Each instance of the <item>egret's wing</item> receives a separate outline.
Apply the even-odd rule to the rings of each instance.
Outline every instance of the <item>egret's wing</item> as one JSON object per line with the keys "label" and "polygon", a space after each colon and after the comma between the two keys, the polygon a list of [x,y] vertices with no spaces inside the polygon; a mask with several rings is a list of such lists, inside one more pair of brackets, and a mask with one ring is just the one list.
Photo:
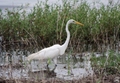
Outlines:
{"label": "egret's wing", "polygon": [[60,50],[59,49],[60,45],[53,45],[53,46],[46,48],[45,48],[38,52],[38,56],[37,54],[34,58],[39,59],[41,60],[42,58],[42,60],[45,59],[53,58],[59,55],[60,55]]}
{"label": "egret's wing", "polygon": [[35,59],[35,56],[38,55],[38,52],[31,54],[25,59],[29,60],[27,61]]}
{"label": "egret's wing", "polygon": [[29,61],[30,60],[34,59],[41,60],[57,57],[56,56],[60,55],[60,49],[59,51],[60,45],[53,45],[53,46],[46,48],[42,49],[42,50],[32,54],[27,57]]}

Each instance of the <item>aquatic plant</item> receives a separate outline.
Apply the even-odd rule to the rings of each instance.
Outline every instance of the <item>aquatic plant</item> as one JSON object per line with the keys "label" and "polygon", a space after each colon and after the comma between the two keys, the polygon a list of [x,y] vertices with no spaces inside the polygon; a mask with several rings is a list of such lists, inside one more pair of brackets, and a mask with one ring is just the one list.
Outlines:
{"label": "aquatic plant", "polygon": [[[62,44],[65,40],[66,39],[65,26],[66,22],[71,18],[72,18],[83,23],[85,26],[83,27],[71,25],[70,28],[71,36],[71,40],[69,45],[71,48],[72,46],[74,51],[80,52],[86,50],[90,50],[89,46],[90,44],[93,51],[97,50],[101,51],[103,50],[101,46],[102,45],[106,46],[109,45],[114,49],[116,49],[115,46],[119,41],[120,29],[119,31],[120,23],[119,25],[120,19],[120,8],[119,3],[105,5],[99,2],[94,2],[94,4],[98,4],[101,6],[99,7],[91,7],[91,5],[85,1],[78,1],[74,0],[73,2],[68,0],[62,1],[63,6],[57,4],[49,5],[46,0],[46,2],[38,2],[32,10],[28,13],[24,11],[24,7],[22,6],[16,9],[15,7],[13,10],[6,10],[4,15],[1,9],[0,14],[0,35],[4,36],[4,43],[7,44],[18,46],[24,46],[44,47],[49,46],[58,43]],[[73,27],[77,27],[78,28],[73,28]],[[76,3],[80,2],[79,3],[79,4]],[[17,45],[14,44],[18,43],[17,44]]]}
{"label": "aquatic plant", "polygon": [[114,51],[115,50],[108,50],[108,52],[103,54],[102,56],[98,57],[92,57],[91,62],[92,60],[92,64],[94,71],[100,75],[108,75],[119,74],[120,72],[120,65],[119,67],[120,61],[119,63],[120,59],[120,54],[119,53]]}

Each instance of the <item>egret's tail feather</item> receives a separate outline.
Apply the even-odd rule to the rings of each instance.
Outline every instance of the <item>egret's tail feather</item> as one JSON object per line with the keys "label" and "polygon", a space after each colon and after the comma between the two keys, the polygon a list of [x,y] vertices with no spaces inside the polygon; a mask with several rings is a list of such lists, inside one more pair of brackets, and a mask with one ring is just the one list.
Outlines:
{"label": "egret's tail feather", "polygon": [[38,54],[39,53],[35,53],[31,54],[27,57],[26,58],[27,61],[32,61],[30,60],[37,59],[35,60],[39,59]]}

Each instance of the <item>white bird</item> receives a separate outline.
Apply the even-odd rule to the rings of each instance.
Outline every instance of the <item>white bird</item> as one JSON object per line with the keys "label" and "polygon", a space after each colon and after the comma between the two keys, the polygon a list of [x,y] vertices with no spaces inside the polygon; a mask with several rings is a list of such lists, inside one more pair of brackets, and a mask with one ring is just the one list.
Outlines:
{"label": "white bird", "polygon": [[[78,24],[82,26],[83,26],[83,24],[72,19],[71,19],[67,22],[66,26],[66,30],[67,36],[65,43],[62,45],[56,44],[50,47],[46,48],[43,49],[35,53],[29,55],[27,58],[28,61],[35,59],[36,60],[40,60],[51,59],[56,57],[60,55],[62,55],[66,52],[65,51],[67,48],[70,38],[70,33],[68,29],[69,24],[73,23],[74,24]],[[56,65],[54,69],[55,69],[57,65],[57,62],[54,58],[54,61],[55,65]]]}

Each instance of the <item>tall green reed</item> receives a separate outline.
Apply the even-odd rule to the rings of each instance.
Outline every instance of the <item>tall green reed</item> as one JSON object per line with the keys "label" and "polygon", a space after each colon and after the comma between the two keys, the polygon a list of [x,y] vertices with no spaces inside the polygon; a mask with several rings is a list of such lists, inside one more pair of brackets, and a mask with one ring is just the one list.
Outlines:
{"label": "tall green reed", "polygon": [[[95,50],[99,50],[98,45],[100,48],[101,44],[104,44],[106,46],[110,44],[111,46],[117,42],[119,41],[119,34],[120,30],[119,29],[120,25],[119,24],[120,20],[120,16],[119,11],[120,13],[120,8],[119,4],[115,3],[117,4],[102,5],[104,4],[98,2],[97,4],[101,4],[99,8],[95,7],[91,7],[90,4],[83,0],[84,1],[74,0],[73,2],[68,0],[62,1],[62,6],[56,4],[50,5],[47,3],[47,0],[45,2],[38,2],[35,6],[31,11],[30,13],[26,14],[26,12],[24,11],[20,12],[23,7],[17,9],[17,11],[16,12],[14,8],[11,12],[11,10],[6,10],[7,13],[4,16],[0,10],[0,34],[4,36],[5,40],[11,41],[15,42],[13,41],[29,40],[27,41],[28,43],[33,42],[29,45],[34,45],[44,47],[52,45],[56,43],[60,43],[61,44],[65,41],[66,37],[65,27],[66,23],[69,19],[74,19],[84,24],[86,26],[82,27],[77,25],[70,25],[69,29],[71,33],[71,38],[69,46],[74,47],[78,48],[76,49],[83,48],[83,47],[84,44],[89,45],[89,44],[94,45]],[[80,2],[80,4],[76,6],[77,1],[78,2]],[[87,47],[86,50],[88,50]],[[80,51],[82,50],[77,50]]]}

